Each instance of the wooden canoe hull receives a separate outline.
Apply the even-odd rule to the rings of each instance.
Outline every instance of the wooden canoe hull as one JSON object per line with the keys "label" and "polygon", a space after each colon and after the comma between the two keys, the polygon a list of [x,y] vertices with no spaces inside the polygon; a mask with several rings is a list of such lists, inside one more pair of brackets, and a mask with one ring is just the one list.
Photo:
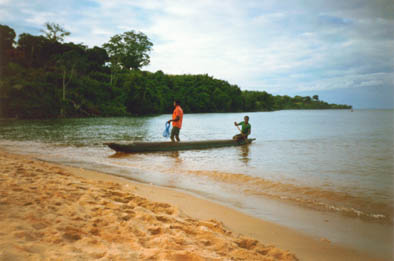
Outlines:
{"label": "wooden canoe hull", "polygon": [[112,149],[118,152],[128,152],[126,153],[135,152],[143,152],[166,151],[193,150],[214,148],[246,145],[251,143],[256,139],[248,139],[248,142],[244,141],[240,142],[232,139],[230,140],[216,140],[196,141],[174,142],[134,142],[126,144],[118,143],[104,143]]}

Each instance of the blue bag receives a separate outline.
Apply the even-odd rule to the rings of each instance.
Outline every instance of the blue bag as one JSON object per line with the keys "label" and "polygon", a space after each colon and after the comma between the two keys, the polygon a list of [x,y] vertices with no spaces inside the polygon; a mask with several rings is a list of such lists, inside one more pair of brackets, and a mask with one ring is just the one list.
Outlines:
{"label": "blue bag", "polygon": [[166,122],[165,127],[165,129],[163,133],[163,137],[168,138],[170,135],[170,123]]}

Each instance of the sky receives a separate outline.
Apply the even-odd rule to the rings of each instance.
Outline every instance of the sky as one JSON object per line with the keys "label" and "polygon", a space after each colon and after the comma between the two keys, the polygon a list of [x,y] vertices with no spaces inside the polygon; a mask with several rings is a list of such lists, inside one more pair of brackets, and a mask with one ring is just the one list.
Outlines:
{"label": "sky", "polygon": [[331,103],[348,104],[356,108],[394,108],[394,0],[350,0],[342,1],[320,0],[167,0],[45,0],[0,0],[0,24],[9,25],[17,34],[26,33],[39,36],[46,22],[57,23],[71,33],[64,42],[81,43],[90,47],[99,46],[109,41],[112,36],[132,30],[146,34],[153,44],[153,48],[150,54],[150,64],[142,69],[154,72],[160,70],[168,74],[206,74],[238,86],[243,90],[265,91],[274,95],[305,96],[319,95],[319,99]]}

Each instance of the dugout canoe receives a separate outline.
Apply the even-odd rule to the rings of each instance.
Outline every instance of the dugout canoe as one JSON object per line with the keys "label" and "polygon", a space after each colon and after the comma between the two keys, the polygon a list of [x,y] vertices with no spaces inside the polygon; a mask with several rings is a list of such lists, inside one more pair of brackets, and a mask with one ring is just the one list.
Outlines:
{"label": "dugout canoe", "polygon": [[222,140],[216,140],[194,141],[168,142],[143,142],[121,143],[104,143],[112,149],[118,152],[125,152],[129,153],[136,152],[144,152],[167,151],[192,150],[204,149],[224,147],[235,146],[239,146],[246,145],[252,143],[255,139],[253,138],[246,141],[237,141],[232,139]]}

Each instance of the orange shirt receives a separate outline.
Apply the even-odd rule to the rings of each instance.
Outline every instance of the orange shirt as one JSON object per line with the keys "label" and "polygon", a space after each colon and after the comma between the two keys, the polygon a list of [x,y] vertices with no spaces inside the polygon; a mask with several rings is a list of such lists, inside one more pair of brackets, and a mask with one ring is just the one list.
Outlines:
{"label": "orange shirt", "polygon": [[172,123],[173,127],[176,127],[180,129],[182,126],[183,115],[183,111],[181,107],[178,105],[177,105],[174,110],[173,112],[172,119],[175,120],[177,116],[179,116],[179,120],[177,121],[173,121]]}

